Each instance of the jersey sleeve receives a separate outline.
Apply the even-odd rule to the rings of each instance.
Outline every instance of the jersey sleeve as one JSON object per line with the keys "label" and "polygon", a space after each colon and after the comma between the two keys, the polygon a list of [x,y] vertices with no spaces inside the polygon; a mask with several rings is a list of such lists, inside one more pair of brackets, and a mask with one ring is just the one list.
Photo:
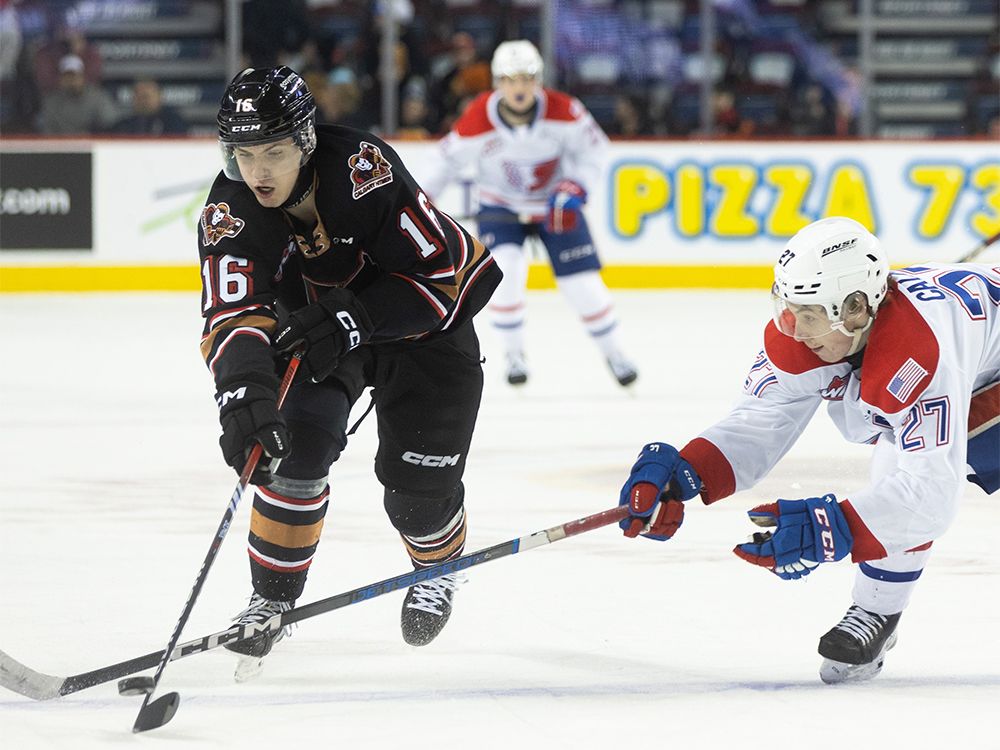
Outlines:
{"label": "jersey sleeve", "polygon": [[579,100],[573,98],[570,103],[570,111],[575,117],[568,131],[563,161],[564,177],[580,184],[591,191],[599,182],[603,174],[608,145],[608,138],[589,112]]}
{"label": "jersey sleeve", "polygon": [[472,102],[447,135],[438,142],[436,164],[433,170],[423,177],[422,186],[432,200],[437,199],[446,186],[475,162],[480,149],[482,134],[491,128],[486,113],[486,102],[488,95],[484,94]]}
{"label": "jersey sleeve", "polygon": [[449,328],[464,317],[470,298],[479,298],[482,294],[469,294],[474,287],[495,286],[499,272],[485,247],[449,216],[436,208],[427,194],[414,180],[392,149],[384,145],[383,152],[391,163],[394,176],[391,190],[375,190],[364,198],[373,202],[364,210],[374,211],[378,217],[376,230],[368,242],[368,248],[381,272],[377,279],[357,293],[373,322],[372,342],[420,336]]}
{"label": "jersey sleeve", "polygon": [[681,450],[681,454],[697,471],[703,482],[702,500],[708,505],[736,492],[751,488],[766,476],[796,442],[814,415],[822,399],[800,386],[798,378],[775,367],[765,347],[758,355],[745,380],[742,393],[728,415],[704,431]]}
{"label": "jersey sleeve", "polygon": [[219,390],[236,383],[253,383],[276,389],[278,384],[270,338],[278,324],[275,306],[275,282],[287,237],[265,220],[260,213],[223,184],[221,191],[214,188],[202,213],[198,232],[201,267],[203,328],[201,342],[201,352]]}

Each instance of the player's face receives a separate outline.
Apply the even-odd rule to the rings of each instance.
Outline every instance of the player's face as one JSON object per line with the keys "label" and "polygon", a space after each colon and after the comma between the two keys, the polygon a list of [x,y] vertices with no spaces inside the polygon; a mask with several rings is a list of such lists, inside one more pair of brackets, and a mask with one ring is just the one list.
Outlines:
{"label": "player's face", "polygon": [[832,363],[840,361],[847,356],[854,339],[845,329],[842,324],[833,325],[825,309],[818,305],[799,305],[778,300],[777,304],[775,322],[781,332],[804,344],[824,362]]}
{"label": "player's face", "polygon": [[280,141],[259,145],[248,145],[235,148],[234,153],[241,175],[259,203],[266,207],[279,207],[288,199],[295,184],[301,162],[302,152],[293,142],[290,137]]}
{"label": "player's face", "polygon": [[522,74],[514,76],[504,76],[500,78],[497,87],[505,104],[515,113],[525,113],[534,105],[537,87],[537,81],[533,76]]}

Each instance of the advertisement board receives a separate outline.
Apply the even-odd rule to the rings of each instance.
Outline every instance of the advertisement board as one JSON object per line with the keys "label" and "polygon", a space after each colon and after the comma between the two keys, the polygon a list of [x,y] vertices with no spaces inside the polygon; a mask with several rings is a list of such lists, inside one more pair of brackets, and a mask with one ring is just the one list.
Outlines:
{"label": "advertisement board", "polygon": [[[1000,231],[1000,160],[993,142],[748,142],[645,141],[612,143],[603,180],[590,188],[586,213],[611,286],[628,287],[704,286],[711,287],[765,285],[783,240],[813,219],[828,215],[850,215],[878,234],[893,263],[956,259],[984,238]],[[4,208],[0,290],[30,288],[41,267],[54,279],[60,266],[112,268],[119,279],[110,288],[198,288],[196,230],[200,210],[222,160],[213,140],[170,141],[95,141],[92,145],[93,195],[93,249],[85,254],[70,251],[87,247],[88,225],[80,212],[89,196],[84,188],[87,154],[62,153],[46,168],[63,178],[72,178],[71,212],[57,217],[67,222],[50,225],[35,213],[30,233],[19,223],[7,230],[12,215]],[[464,221],[474,233],[475,188],[471,175],[456,174],[453,183],[435,200],[438,206]],[[397,143],[398,153],[418,180],[436,167],[439,158],[434,142]],[[13,185],[6,164],[18,164],[16,144],[3,143],[3,206]],[[539,261],[531,283],[547,284],[543,263]],[[35,189],[61,185],[37,182]]]}

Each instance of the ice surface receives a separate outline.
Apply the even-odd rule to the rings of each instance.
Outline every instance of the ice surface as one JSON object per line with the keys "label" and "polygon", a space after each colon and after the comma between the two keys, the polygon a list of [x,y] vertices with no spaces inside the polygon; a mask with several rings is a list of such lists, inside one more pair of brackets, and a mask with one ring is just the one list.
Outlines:
{"label": "ice surface", "polygon": [[[170,664],[161,686],[182,693],[181,710],[168,726],[136,740],[129,731],[140,701],[118,697],[113,682],[42,704],[5,691],[0,696],[0,748],[103,748],[143,741],[184,748],[309,746],[339,748],[661,748],[1000,748],[992,717],[1000,701],[1000,565],[992,532],[1000,527],[1000,501],[970,486],[954,527],[940,541],[900,626],[900,640],[882,675],[870,684],[830,687],[818,680],[817,640],[849,606],[853,572],[850,564],[826,565],[803,582],[783,582],[738,560],[729,550],[752,531],[743,511],[767,499],[848,492],[865,484],[868,448],[844,444],[823,415],[762,485],[711,508],[689,503],[686,525],[670,543],[624,540],[613,526],[474,568],[457,596],[454,617],[439,639],[421,650],[404,645],[398,632],[399,592],[305,621],[268,659],[260,679],[241,685],[231,680],[235,657],[221,649]],[[162,648],[174,626],[236,480],[220,457],[211,384],[199,355],[200,316],[197,294],[0,296],[0,594],[0,647],[39,671],[69,676]],[[634,392],[620,389],[558,295],[534,292],[529,301],[528,354],[533,380],[520,392],[503,384],[497,341],[481,324],[488,382],[467,477],[468,552],[611,507],[638,447],[652,439],[682,443],[727,410],[756,352],[769,305],[761,292],[634,292],[616,294],[625,340],[642,373]],[[376,422],[369,417],[332,473],[332,504],[304,600],[318,599],[407,571],[407,558],[381,507],[381,490],[372,474]],[[185,640],[221,629],[242,609],[251,589],[244,547],[249,508],[244,504],[183,635]]]}

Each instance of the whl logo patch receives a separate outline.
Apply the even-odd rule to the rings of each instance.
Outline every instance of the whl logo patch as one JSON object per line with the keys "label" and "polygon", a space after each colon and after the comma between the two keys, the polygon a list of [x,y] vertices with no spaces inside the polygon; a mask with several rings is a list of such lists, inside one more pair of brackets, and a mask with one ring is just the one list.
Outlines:
{"label": "whl logo patch", "polygon": [[213,246],[219,243],[224,238],[237,236],[245,225],[245,221],[232,215],[228,204],[223,201],[217,204],[209,203],[203,210],[200,222],[203,234],[204,244],[208,246]]}

